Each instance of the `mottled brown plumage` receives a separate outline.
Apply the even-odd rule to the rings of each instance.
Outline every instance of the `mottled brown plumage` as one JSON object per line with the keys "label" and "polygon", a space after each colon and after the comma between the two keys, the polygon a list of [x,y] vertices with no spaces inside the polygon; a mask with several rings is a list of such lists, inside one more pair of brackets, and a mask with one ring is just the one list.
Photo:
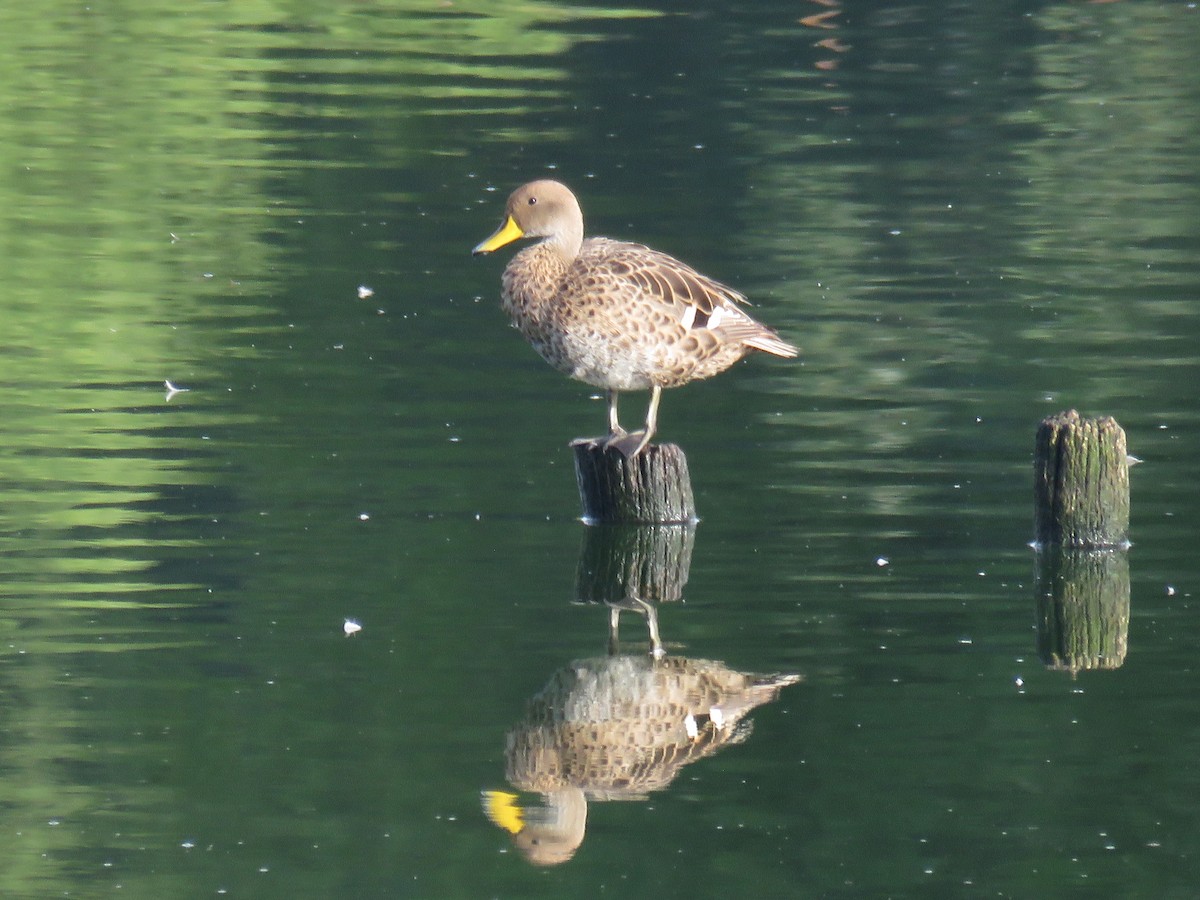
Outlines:
{"label": "mottled brown plumage", "polygon": [[[600,441],[632,457],[642,451],[654,433],[661,390],[719,374],[754,349],[789,359],[799,350],[742,311],[745,298],[735,290],[705,276],[671,256],[642,245],[597,237],[584,240],[582,211],[572,191],[556,181],[544,180],[522,185],[509,198],[502,228],[475,248],[474,254],[488,253],[524,236],[543,240],[519,252],[509,263],[502,278],[502,304],[519,330],[543,358],[562,373],[608,391],[609,434]],[[618,391],[651,390],[645,429],[629,435],[617,420]]]}

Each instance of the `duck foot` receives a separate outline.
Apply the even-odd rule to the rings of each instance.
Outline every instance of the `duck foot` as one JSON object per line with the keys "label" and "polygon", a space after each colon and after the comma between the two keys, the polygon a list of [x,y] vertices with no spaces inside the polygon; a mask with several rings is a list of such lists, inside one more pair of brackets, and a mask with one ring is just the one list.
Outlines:
{"label": "duck foot", "polygon": [[645,429],[630,433],[620,429],[602,437],[583,437],[572,440],[568,446],[593,446],[608,450],[613,449],[620,453],[627,459],[631,459],[643,451],[649,444],[652,433],[648,434]]}
{"label": "duck foot", "polygon": [[645,430],[641,430],[627,434],[610,436],[603,445],[606,450],[615,449],[628,459],[632,459],[641,453],[649,443],[653,433]]}
{"label": "duck foot", "polygon": [[595,437],[580,437],[573,439],[569,442],[568,446],[573,448],[581,446],[586,447],[594,447],[604,449],[607,445],[609,440],[609,436],[597,436]]}

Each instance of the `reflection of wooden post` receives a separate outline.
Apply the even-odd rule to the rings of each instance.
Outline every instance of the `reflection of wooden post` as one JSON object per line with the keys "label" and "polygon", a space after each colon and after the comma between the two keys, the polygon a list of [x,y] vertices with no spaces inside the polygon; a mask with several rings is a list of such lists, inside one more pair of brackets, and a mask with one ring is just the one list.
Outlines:
{"label": "reflection of wooden post", "polygon": [[1126,656],[1130,610],[1130,584],[1128,555],[1125,549],[1087,551],[1051,548],[1038,553],[1037,626],[1037,648],[1039,657],[1049,668],[1074,672],[1090,669],[1114,669],[1121,666]]}
{"label": "reflection of wooden post", "polygon": [[686,458],[681,448],[673,444],[649,445],[631,460],[615,449],[607,450],[590,441],[581,441],[572,445],[578,484],[584,511],[584,520],[590,523],[614,522],[667,524],[695,522],[697,518]]}
{"label": "reflection of wooden post", "polygon": [[611,603],[633,597],[652,602],[670,602],[680,600],[688,577],[695,530],[694,525],[653,526],[598,525],[586,527],[577,570],[576,596],[579,601]]}
{"label": "reflection of wooden post", "polygon": [[683,588],[688,579],[695,529],[694,524],[657,526],[615,525],[594,525],[586,527],[576,575],[576,598],[582,603],[604,603],[610,610],[609,653],[616,653],[619,647],[617,624],[620,610],[635,611],[647,619],[653,655],[661,657],[663,650],[658,630],[656,603],[682,600]]}
{"label": "reflection of wooden post", "polygon": [[1055,545],[1074,548],[1126,547],[1129,521],[1129,464],[1124,431],[1112,418],[1084,419],[1073,409],[1044,419],[1038,430],[1035,449],[1035,542],[1040,547]]}

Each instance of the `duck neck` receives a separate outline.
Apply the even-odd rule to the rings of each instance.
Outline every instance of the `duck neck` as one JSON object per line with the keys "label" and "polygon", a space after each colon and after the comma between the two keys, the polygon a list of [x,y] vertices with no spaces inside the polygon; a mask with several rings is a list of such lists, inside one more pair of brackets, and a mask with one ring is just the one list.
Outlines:
{"label": "duck neck", "polygon": [[583,241],[583,225],[581,217],[576,223],[572,223],[571,226],[545,239],[543,245],[561,259],[565,267],[569,266],[579,254]]}

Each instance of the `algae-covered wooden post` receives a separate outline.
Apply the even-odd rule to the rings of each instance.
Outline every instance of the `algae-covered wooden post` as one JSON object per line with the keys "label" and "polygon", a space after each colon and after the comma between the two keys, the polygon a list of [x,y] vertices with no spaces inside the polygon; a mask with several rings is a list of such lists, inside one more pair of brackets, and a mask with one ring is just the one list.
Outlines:
{"label": "algae-covered wooden post", "polygon": [[1129,508],[1129,460],[1124,432],[1112,417],[1083,418],[1074,409],[1045,418],[1038,428],[1035,449],[1035,541],[1038,547],[1056,546],[1084,549],[1122,547],[1128,545]]}
{"label": "algae-covered wooden post", "polygon": [[590,523],[622,523],[673,524],[695,522],[697,517],[686,457],[681,448],[673,444],[649,445],[633,458],[628,458],[615,448],[606,449],[594,441],[576,441],[572,446],[584,520]]}
{"label": "algae-covered wooden post", "polygon": [[1129,475],[1130,459],[1123,430],[1111,417],[1083,418],[1074,409],[1045,418],[1038,427],[1035,450],[1035,546],[1038,552],[1037,594],[1038,654],[1048,668],[1076,673],[1085,669],[1109,669],[1121,666],[1127,653],[1130,604],[1128,537],[1130,508]]}

